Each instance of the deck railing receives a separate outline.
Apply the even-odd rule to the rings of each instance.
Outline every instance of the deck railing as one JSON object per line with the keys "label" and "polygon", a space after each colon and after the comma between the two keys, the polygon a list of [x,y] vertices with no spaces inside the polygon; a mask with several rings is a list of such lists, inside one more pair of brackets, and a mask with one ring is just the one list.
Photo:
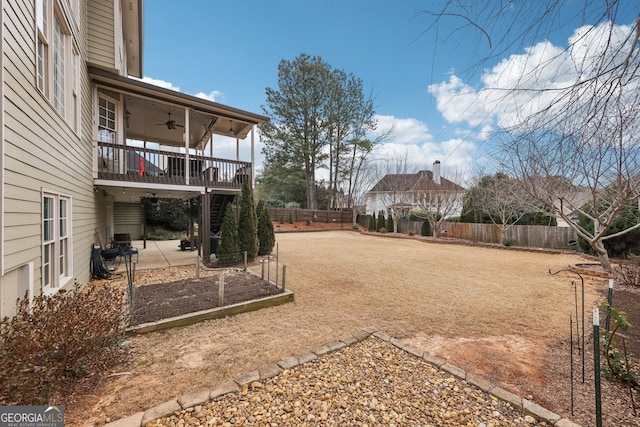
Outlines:
{"label": "deck railing", "polygon": [[201,155],[189,154],[187,164],[187,154],[165,149],[144,148],[103,142],[98,142],[97,150],[98,162],[98,178],[119,181],[130,181],[228,188],[240,188],[244,180],[252,178],[251,163],[210,157]]}

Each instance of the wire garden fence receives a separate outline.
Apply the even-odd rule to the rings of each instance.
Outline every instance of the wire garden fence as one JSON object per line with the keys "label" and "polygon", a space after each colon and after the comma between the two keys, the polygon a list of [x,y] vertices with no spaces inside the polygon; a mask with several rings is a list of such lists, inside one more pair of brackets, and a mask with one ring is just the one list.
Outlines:
{"label": "wire garden fence", "polygon": [[161,277],[157,284],[135,285],[135,265],[128,261],[126,270],[128,281],[127,301],[132,321],[136,324],[208,310],[228,305],[247,302],[284,293],[286,285],[286,265],[280,263],[277,244],[274,252],[266,256],[249,260],[245,251],[218,258],[215,263],[205,266],[198,257],[191,273],[181,278],[163,282]]}
{"label": "wire garden fence", "polygon": [[[575,274],[580,280],[579,284],[576,280],[571,280],[571,284],[574,294],[574,305],[569,316],[569,363],[570,367],[569,380],[569,385],[571,404],[571,415],[574,416],[575,385],[578,380],[585,384],[585,370],[589,368],[589,358],[593,362],[592,366],[594,382],[593,390],[594,394],[595,420],[596,427],[603,427],[601,380],[602,376],[612,379],[622,380],[628,388],[628,393],[634,415],[637,415],[637,405],[633,394],[638,392],[632,380],[638,376],[630,370],[626,348],[625,338],[616,336],[617,332],[626,330],[629,324],[624,313],[618,312],[612,306],[614,287],[614,279],[608,278],[608,284],[607,301],[600,306],[592,309],[592,336],[588,336],[585,302],[585,279],[579,272],[569,269],[563,269],[555,272],[548,271],[550,275],[554,275],[564,272]],[[586,355],[587,341],[591,341],[593,349],[590,356]],[[617,339],[621,339],[622,352],[616,347]],[[604,316],[604,322],[600,321],[601,309]],[[602,356],[605,362],[600,362]]]}

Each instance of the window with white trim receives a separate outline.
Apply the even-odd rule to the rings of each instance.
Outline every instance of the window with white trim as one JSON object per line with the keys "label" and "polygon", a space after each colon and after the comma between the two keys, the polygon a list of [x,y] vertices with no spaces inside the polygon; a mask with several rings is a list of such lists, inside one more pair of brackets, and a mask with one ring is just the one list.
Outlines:
{"label": "window with white trim", "polygon": [[43,192],[42,202],[42,292],[52,292],[65,285],[72,277],[70,225],[71,198],[55,192]]}
{"label": "window with white trim", "polygon": [[54,20],[53,53],[53,104],[55,109],[64,117],[65,115],[65,59],[66,53],[65,38],[57,16]]}
{"label": "window with white trim", "polygon": [[[118,104],[112,99],[107,97],[101,93],[98,98],[98,142],[114,144],[117,143],[117,116]],[[99,152],[102,171],[111,173],[115,172],[120,173],[120,165],[119,158],[121,154],[119,150],[115,150],[113,146],[99,146]]]}
{"label": "window with white trim", "polygon": [[80,106],[79,75],[78,77],[79,69],[80,57],[77,50],[73,48],[71,60],[72,60],[71,69],[71,100],[72,126],[75,131],[79,133],[80,115]]}
{"label": "window with white trim", "polygon": [[49,75],[48,71],[49,59],[49,41],[48,37],[49,29],[48,30],[49,14],[50,9],[48,6],[49,0],[36,0],[37,42],[37,88],[46,96],[48,96],[48,83]]}
{"label": "window with white trim", "polygon": [[68,6],[62,7],[61,0],[36,0],[36,87],[53,106],[58,113],[72,126],[75,131],[79,131],[79,85],[78,80],[80,61],[77,45],[68,25],[74,18],[67,13],[78,13]]}
{"label": "window with white trim", "polygon": [[98,110],[99,108],[98,139],[101,142],[115,143],[117,134],[116,123],[116,103],[100,95]]}

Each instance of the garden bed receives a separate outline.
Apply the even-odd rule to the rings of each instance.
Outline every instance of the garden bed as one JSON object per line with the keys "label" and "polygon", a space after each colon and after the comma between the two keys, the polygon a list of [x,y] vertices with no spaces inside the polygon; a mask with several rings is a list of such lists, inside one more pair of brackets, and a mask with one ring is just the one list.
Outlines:
{"label": "garden bed", "polygon": [[280,294],[284,291],[272,283],[248,272],[227,269],[224,273],[224,296],[222,304],[219,304],[219,291],[221,272],[199,278],[189,277],[169,282],[143,285],[137,287],[131,321],[131,325],[137,325],[209,310],[223,306],[228,306]]}

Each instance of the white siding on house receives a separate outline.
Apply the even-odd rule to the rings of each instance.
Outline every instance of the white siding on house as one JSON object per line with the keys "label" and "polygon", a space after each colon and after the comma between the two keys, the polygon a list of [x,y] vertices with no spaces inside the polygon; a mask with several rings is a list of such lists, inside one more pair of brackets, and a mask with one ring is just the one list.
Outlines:
{"label": "white siding on house", "polygon": [[115,20],[115,11],[120,9],[116,7],[116,0],[87,0],[88,6],[88,62],[101,68],[105,68],[117,73],[119,69],[119,65],[117,61],[117,52],[116,42],[117,38]]}
{"label": "white siding on house", "polygon": [[[77,132],[73,126],[73,120],[60,116],[51,103],[36,87],[36,50],[35,8],[33,0],[8,0],[3,2],[4,29],[3,69],[4,83],[4,140],[3,233],[2,274],[0,278],[0,316],[10,315],[20,289],[25,289],[24,276],[25,266],[32,265],[34,292],[39,295],[41,288],[42,262],[42,190],[46,189],[68,195],[72,201],[72,219],[71,238],[73,278],[66,286],[72,286],[74,281],[84,283],[89,280],[90,248],[98,219],[92,182],[92,124],[91,85],[85,64],[87,59],[86,16],[86,2],[77,2],[83,9],[78,13],[77,32],[74,24],[75,45],[80,56],[81,65],[78,76],[80,89],[80,126]],[[22,282],[16,279],[20,275]]]}
{"label": "white siding on house", "polygon": [[380,210],[385,210],[386,212],[386,208],[377,193],[369,193],[366,197],[366,214],[375,214],[377,215]]}
{"label": "white siding on house", "polygon": [[129,233],[132,239],[136,240],[141,238],[143,233],[143,217],[144,219],[143,209],[140,203],[116,203],[114,207],[114,217],[115,221],[114,226],[114,233]]}

